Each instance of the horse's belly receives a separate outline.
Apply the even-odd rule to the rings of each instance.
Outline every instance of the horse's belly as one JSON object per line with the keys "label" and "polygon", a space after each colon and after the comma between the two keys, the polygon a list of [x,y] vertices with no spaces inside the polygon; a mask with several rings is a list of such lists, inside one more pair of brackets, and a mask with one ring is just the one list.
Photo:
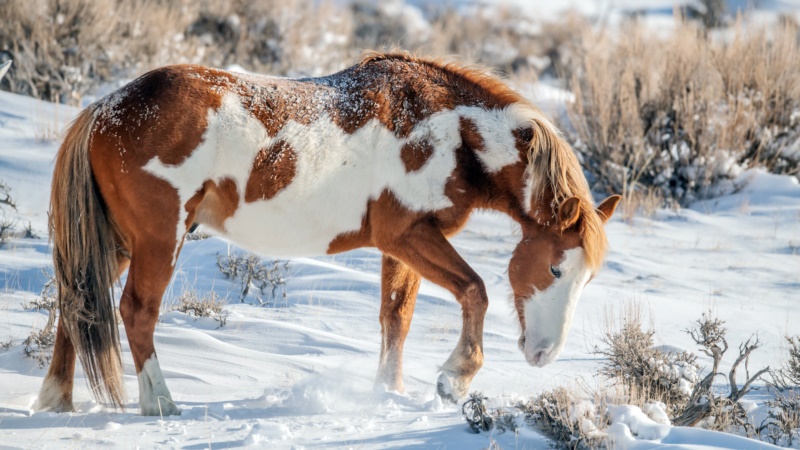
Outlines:
{"label": "horse's belly", "polygon": [[241,205],[233,216],[226,220],[222,232],[225,237],[251,251],[267,256],[282,257],[313,256],[327,253],[330,243],[341,234],[359,230],[361,226],[361,219],[366,211],[367,202],[329,202],[321,199],[317,201],[310,200],[304,203],[285,202],[275,199]]}

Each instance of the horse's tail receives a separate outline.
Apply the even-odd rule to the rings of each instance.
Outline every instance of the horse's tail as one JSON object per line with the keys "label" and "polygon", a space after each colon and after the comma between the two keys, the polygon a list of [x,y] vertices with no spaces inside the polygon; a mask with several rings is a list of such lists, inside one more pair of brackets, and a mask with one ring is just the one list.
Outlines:
{"label": "horse's tail", "polygon": [[97,400],[124,409],[125,392],[122,377],[122,364],[114,299],[111,289],[119,274],[117,257],[119,234],[108,212],[93,175],[89,158],[90,141],[95,122],[95,106],[90,106],[73,122],[57,155],[53,177],[49,218],[49,229],[53,247],[54,270],[61,316],[61,322],[80,359],[92,391]]}

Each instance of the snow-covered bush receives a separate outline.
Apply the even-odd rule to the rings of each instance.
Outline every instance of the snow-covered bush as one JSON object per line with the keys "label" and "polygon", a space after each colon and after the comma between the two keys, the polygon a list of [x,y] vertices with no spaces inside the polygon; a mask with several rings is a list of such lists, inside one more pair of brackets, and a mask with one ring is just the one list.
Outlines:
{"label": "snow-covered bush", "polygon": [[579,449],[589,449],[598,448],[605,440],[607,436],[602,430],[608,425],[606,415],[600,411],[593,402],[581,398],[565,388],[558,388],[545,392],[528,402],[518,406],[524,413],[525,421],[530,425],[540,430],[554,441],[558,448]]}
{"label": "snow-covered bush", "polygon": [[[560,387],[511,406],[485,408],[491,401],[479,394],[473,394],[464,406],[465,419],[475,431],[505,432],[527,425],[536,428],[553,440],[555,447],[573,449],[600,448],[614,448],[620,433],[630,435],[632,427],[646,423],[654,429],[664,425],[698,427],[752,437],[757,434],[763,439],[789,446],[797,438],[800,419],[800,402],[795,392],[779,396],[766,403],[770,410],[760,427],[755,427],[740,401],[750,390],[753,383],[770,369],[764,368],[751,375],[747,366],[750,354],[760,347],[759,339],[752,337],[739,346],[739,353],[728,374],[718,372],[720,362],[728,347],[724,322],[705,313],[687,333],[713,361],[713,366],[703,379],[698,378],[700,371],[694,354],[659,349],[653,346],[653,331],[643,331],[641,310],[632,304],[622,312],[618,326],[609,320],[602,344],[593,351],[608,358],[600,372],[613,384],[578,391]],[[715,386],[714,380],[722,374],[729,383],[727,394]],[[737,372],[744,361],[745,383],[738,385]]]}
{"label": "snow-covered bush", "polygon": [[800,168],[800,80],[795,75],[796,63],[800,58],[796,25],[786,23],[769,31],[735,26],[731,40],[721,40],[691,23],[682,23],[666,37],[660,37],[640,23],[624,23],[625,32],[586,28],[569,70],[575,102],[570,105],[570,122],[566,127],[596,190],[623,193],[628,197],[633,192],[656,188],[663,197],[683,203],[717,195],[742,168],[751,165],[763,165],[778,173],[797,173]]}
{"label": "snow-covered bush", "polygon": [[259,304],[264,305],[268,304],[270,299],[275,299],[279,297],[286,297],[286,280],[289,274],[289,261],[274,260],[265,264],[260,257],[252,254],[243,255],[232,252],[223,256],[218,254],[217,259],[218,267],[225,277],[239,283],[241,289],[239,301],[244,302],[250,292],[251,287],[255,287],[261,295],[268,294],[267,301],[257,295],[256,300]]}

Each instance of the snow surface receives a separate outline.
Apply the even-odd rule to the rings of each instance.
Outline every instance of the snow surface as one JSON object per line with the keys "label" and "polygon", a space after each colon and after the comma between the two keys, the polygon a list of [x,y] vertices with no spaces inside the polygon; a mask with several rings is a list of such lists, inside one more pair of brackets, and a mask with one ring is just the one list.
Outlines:
{"label": "snow surface", "polygon": [[[286,296],[264,306],[238,303],[237,286],[224,278],[216,266],[216,255],[228,252],[231,245],[217,238],[186,242],[164,302],[168,306],[184,289],[213,290],[230,301],[227,325],[219,329],[212,319],[198,319],[166,308],[154,335],[160,363],[174,399],[184,413],[179,417],[142,417],[137,414],[138,388],[132,360],[123,331],[127,412],[115,412],[97,405],[89,394],[82,371],[78,369],[74,396],[77,412],[61,414],[31,412],[45,371],[23,356],[20,343],[33,330],[45,325],[46,315],[23,309],[22,302],[36,297],[45,279],[40,269],[51,265],[46,235],[46,215],[53,158],[59,142],[53,135],[79,111],[0,92],[0,178],[11,186],[20,211],[7,213],[32,226],[42,239],[14,239],[0,250],[0,342],[13,340],[14,346],[0,354],[0,426],[3,448],[104,447],[218,448],[237,447],[483,448],[495,441],[503,448],[549,448],[548,440],[530,428],[518,432],[471,434],[457,406],[442,405],[433,395],[437,371],[457,342],[461,322],[459,305],[446,291],[426,282],[421,289],[404,356],[406,395],[373,387],[380,348],[379,303],[380,253],[370,248],[333,256],[291,260]],[[739,182],[744,186],[735,194],[695,204],[689,209],[659,211],[653,219],[613,220],[608,226],[611,249],[606,266],[584,291],[565,350],[557,361],[543,369],[528,367],[517,347],[519,327],[511,305],[506,267],[520,234],[505,216],[477,213],[454,242],[458,250],[484,278],[491,301],[485,325],[485,364],[471,386],[501,404],[510,404],[556,386],[578,382],[594,385],[600,361],[590,350],[603,330],[604,312],[636,299],[652,317],[658,343],[695,351],[685,330],[711,306],[726,323],[732,348],[756,331],[765,345],[751,356],[750,371],[781,360],[783,334],[797,334],[800,317],[800,187],[796,179],[749,170]],[[769,448],[764,443],[697,429],[678,428],[656,423],[635,407],[622,405],[615,412],[617,419],[611,431],[619,448]],[[747,400],[760,403],[766,396],[761,383]],[[703,355],[698,360],[708,368],[710,360]],[[725,371],[734,357],[722,361]]]}

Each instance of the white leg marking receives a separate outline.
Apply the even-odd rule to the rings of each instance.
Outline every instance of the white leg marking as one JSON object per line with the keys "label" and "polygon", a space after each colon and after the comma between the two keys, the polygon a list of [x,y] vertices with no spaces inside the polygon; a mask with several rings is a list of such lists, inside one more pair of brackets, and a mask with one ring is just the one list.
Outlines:
{"label": "white leg marking", "polygon": [[159,416],[180,415],[180,411],[173,402],[165,381],[155,354],[153,354],[145,363],[141,371],[138,375],[139,387],[139,397],[140,411],[141,415],[150,416]]}
{"label": "white leg marking", "polygon": [[54,377],[46,376],[40,389],[39,394],[33,409],[36,411],[44,411],[63,412],[75,410],[72,403],[65,400],[62,394],[62,390],[61,386]]}

